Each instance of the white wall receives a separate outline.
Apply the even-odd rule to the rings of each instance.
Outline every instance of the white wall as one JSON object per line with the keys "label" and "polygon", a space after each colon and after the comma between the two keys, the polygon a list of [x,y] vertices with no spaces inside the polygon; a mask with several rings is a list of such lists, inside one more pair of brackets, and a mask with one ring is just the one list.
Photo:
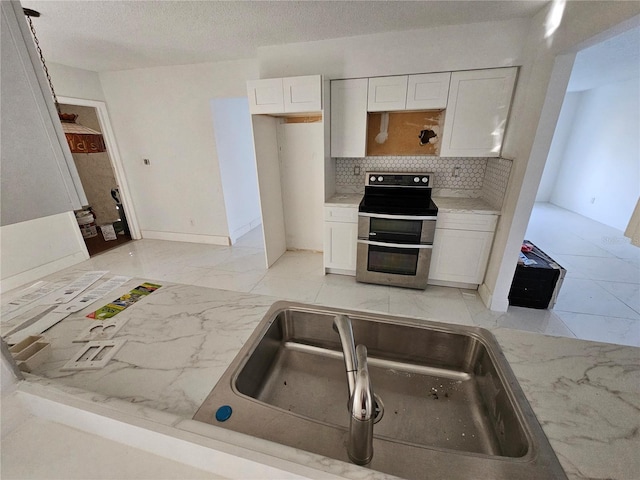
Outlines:
{"label": "white wall", "polygon": [[568,141],[563,155],[564,160],[559,170],[555,187],[551,196],[552,203],[623,231],[627,225],[640,194],[640,79],[636,78],[625,81],[614,83],[582,92]]}
{"label": "white wall", "polygon": [[54,63],[47,62],[47,66],[57,95],[75,98],[103,101],[105,100],[98,73]]}
{"label": "white wall", "polygon": [[[13,98],[15,102],[5,102],[3,97],[2,113],[3,135],[10,131],[3,128],[12,120],[14,127],[10,130],[14,143],[35,146],[35,142],[42,143],[42,137],[35,136],[34,132],[42,130],[49,147],[38,151],[31,148],[16,150],[8,149],[4,142],[2,155],[3,177],[18,186],[18,196],[3,198],[3,207],[19,215],[24,213],[25,206],[35,202],[40,217],[0,227],[1,272],[0,291],[6,291],[89,258],[72,210],[79,207],[82,200],[76,196],[72,180],[76,169],[64,170],[64,156],[72,160],[60,126],[53,123],[56,113],[38,57],[19,4],[2,2],[3,41],[8,39],[7,50],[3,43],[2,58],[3,80],[10,79],[18,84],[31,86],[30,90],[18,89],[20,96]],[[24,121],[15,123],[15,111],[5,107],[15,104],[18,110],[30,103],[40,113],[31,117],[18,116]],[[41,208],[43,202],[53,201],[60,195],[67,198],[67,213],[61,209],[55,212]],[[17,160],[21,168],[8,169],[12,154],[19,155],[12,160]],[[46,195],[40,199],[32,193],[37,189],[42,193],[46,186],[48,190]],[[61,181],[45,176],[52,171],[60,174]],[[33,174],[37,168],[41,170],[39,175]],[[62,161],[55,161],[58,154]],[[57,148],[52,148],[57,140]]]}
{"label": "white wall", "polygon": [[218,160],[223,190],[229,234],[232,244],[241,236],[260,223],[261,218],[254,150],[252,144],[252,129],[248,101],[246,97],[240,98],[212,99],[211,106]]}
{"label": "white wall", "polygon": [[554,189],[567,144],[569,141],[576,112],[580,99],[580,92],[567,92],[560,113],[539,187],[536,197],[536,202],[549,202]]}
{"label": "white wall", "polygon": [[261,78],[315,74],[321,74],[328,78],[345,78],[486,68],[519,65],[528,27],[528,20],[516,19],[512,21],[479,23],[466,25],[448,26],[418,30],[377,34],[258,48]]}
{"label": "white wall", "polygon": [[[246,96],[246,79],[257,78],[257,69],[254,60],[153,68],[100,73],[100,78],[137,212],[143,237],[222,244],[228,244],[229,229],[227,225],[221,177],[214,138],[210,102],[213,98]],[[143,165],[143,159],[150,159],[150,166]]]}
{"label": "white wall", "polygon": [[24,222],[3,226],[0,230],[0,243],[2,252],[0,269],[2,277],[0,284],[0,291],[6,291],[12,289],[78,263],[89,257],[73,212],[68,212]]}

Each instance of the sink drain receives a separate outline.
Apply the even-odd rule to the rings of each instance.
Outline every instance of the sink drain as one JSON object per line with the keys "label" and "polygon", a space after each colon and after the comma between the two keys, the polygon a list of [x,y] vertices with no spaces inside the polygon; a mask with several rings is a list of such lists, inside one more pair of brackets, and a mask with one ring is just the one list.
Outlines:
{"label": "sink drain", "polygon": [[374,394],[375,409],[374,416],[374,424],[379,422],[382,418],[384,414],[384,405],[380,397],[375,393]]}

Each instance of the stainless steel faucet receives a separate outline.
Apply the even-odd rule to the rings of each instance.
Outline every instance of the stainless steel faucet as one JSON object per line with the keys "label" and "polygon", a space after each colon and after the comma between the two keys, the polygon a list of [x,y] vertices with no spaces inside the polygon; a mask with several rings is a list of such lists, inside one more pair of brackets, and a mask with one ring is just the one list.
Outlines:
{"label": "stainless steel faucet", "polygon": [[365,465],[371,461],[373,454],[373,428],[376,410],[376,402],[370,381],[367,364],[367,348],[363,345],[355,346],[353,332],[350,318],[345,315],[337,315],[333,321],[334,328],[339,334],[343,351],[349,392],[349,401],[348,406],[350,413],[349,437],[347,445],[347,452],[350,459],[358,465]]}

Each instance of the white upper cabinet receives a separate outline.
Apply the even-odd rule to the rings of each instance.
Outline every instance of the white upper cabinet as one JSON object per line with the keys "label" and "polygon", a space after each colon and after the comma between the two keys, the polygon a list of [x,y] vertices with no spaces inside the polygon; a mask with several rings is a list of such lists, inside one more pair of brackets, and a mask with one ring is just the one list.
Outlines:
{"label": "white upper cabinet", "polygon": [[406,110],[435,109],[443,109],[447,107],[447,103],[451,72],[414,75],[408,75],[408,84],[406,100]]}
{"label": "white upper cabinet", "polygon": [[451,76],[448,105],[446,110],[440,156],[445,157],[496,157],[500,155],[505,128],[517,72],[517,67],[495,69],[453,72]]}
{"label": "white upper cabinet", "polygon": [[365,77],[360,79],[338,80],[331,81],[331,157],[364,157],[366,148],[367,122],[367,93],[368,81]]}
{"label": "white upper cabinet", "polygon": [[311,76],[291,77],[248,81],[247,85],[250,113],[255,114],[278,114],[312,112],[322,111],[321,78],[320,74]]}
{"label": "white upper cabinet", "polygon": [[283,78],[277,78],[275,79],[268,79],[248,81],[247,86],[250,112],[253,114],[284,113],[284,103]]}
{"label": "white upper cabinet", "polygon": [[284,104],[284,113],[314,112],[318,112],[322,110],[321,87],[321,75],[312,75],[314,76],[291,77],[283,78]]}
{"label": "white upper cabinet", "polygon": [[447,107],[447,102],[451,72],[424,74],[369,78],[368,89],[368,101],[367,108],[368,112],[389,111],[443,109]]}
{"label": "white upper cabinet", "polygon": [[368,97],[367,110],[371,112],[385,111],[404,110],[406,105],[408,78],[407,74],[402,76],[381,77],[369,78],[368,83]]}

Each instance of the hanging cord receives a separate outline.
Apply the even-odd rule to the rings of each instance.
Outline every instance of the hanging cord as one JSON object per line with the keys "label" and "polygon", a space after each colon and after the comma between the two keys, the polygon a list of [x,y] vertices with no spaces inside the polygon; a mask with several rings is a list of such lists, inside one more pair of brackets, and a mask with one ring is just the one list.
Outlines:
{"label": "hanging cord", "polygon": [[46,65],[42,50],[40,46],[32,20],[30,15],[26,12],[25,13],[29,25],[42,65],[45,74],[49,85],[58,114],[60,114],[61,110],[57,98],[48,69]]}

